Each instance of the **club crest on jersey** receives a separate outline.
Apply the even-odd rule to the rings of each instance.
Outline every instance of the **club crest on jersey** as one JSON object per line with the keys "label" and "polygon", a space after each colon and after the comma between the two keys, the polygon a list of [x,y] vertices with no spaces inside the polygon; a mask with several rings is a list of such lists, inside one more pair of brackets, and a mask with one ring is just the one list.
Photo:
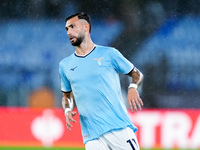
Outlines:
{"label": "club crest on jersey", "polygon": [[100,57],[102,58],[96,58],[92,60],[96,60],[99,66],[101,65],[101,60],[105,57]]}

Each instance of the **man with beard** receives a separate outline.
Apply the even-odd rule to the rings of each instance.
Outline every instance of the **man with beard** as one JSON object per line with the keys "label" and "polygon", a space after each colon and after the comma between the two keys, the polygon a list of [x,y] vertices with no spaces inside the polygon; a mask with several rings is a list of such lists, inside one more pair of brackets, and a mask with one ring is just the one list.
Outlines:
{"label": "man with beard", "polygon": [[75,99],[80,119],[82,134],[86,150],[138,150],[139,147],[135,133],[137,129],[131,121],[121,94],[121,87],[119,77],[119,72],[129,75],[133,80],[128,89],[128,96],[127,98],[131,111],[141,109],[143,103],[137,91],[143,80],[143,76],[141,72],[117,50],[115,48],[96,45],[92,42],[90,35],[91,29],[91,24],[89,16],[85,13],[77,13],[66,18],[66,23],[65,27],[71,43],[76,49],[74,53],[60,61],[59,70],[61,81],[61,89],[63,93],[62,105],[66,118],[66,124],[68,129],[71,130],[71,122],[77,122],[72,118],[77,113],[71,109],[73,109],[72,91]]}

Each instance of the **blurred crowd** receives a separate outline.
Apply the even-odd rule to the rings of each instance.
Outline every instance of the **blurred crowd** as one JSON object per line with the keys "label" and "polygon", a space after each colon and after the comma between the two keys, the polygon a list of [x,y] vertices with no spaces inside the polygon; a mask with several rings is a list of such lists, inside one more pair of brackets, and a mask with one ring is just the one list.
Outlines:
{"label": "blurred crowd", "polygon": [[[58,65],[59,61],[73,52],[73,48],[68,41],[64,26],[65,17],[73,13],[83,11],[88,13],[91,17],[93,25],[92,28],[92,37],[97,44],[108,45],[117,48],[122,54],[133,62],[144,73],[145,79],[141,91],[141,96],[148,108],[159,107],[175,108],[180,107],[199,107],[200,102],[198,101],[200,87],[199,72],[200,56],[198,51],[200,46],[198,41],[200,33],[198,26],[200,22],[200,9],[198,8],[200,0],[101,0],[37,0],[1,0],[0,11],[0,60],[0,106],[32,106],[53,107],[61,105],[61,95],[58,71]],[[128,77],[120,76],[122,81],[122,90],[126,99],[127,87],[130,81]],[[188,105],[190,99],[194,100]]]}

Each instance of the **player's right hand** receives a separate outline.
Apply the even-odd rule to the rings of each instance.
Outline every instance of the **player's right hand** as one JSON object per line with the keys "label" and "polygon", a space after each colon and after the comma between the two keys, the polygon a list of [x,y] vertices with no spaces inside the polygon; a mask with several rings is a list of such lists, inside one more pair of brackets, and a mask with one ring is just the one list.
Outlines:
{"label": "player's right hand", "polygon": [[71,127],[73,127],[71,123],[71,121],[75,123],[77,122],[72,118],[78,113],[74,111],[69,111],[66,116],[66,125],[69,131],[71,130]]}

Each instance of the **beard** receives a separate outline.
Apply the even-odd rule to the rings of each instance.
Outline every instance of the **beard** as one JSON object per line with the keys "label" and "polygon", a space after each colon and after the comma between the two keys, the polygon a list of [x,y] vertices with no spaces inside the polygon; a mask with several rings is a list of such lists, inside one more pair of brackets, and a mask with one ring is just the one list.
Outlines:
{"label": "beard", "polygon": [[80,45],[83,41],[85,37],[83,36],[85,35],[80,35],[77,37],[73,37],[76,39],[73,41],[71,41],[71,44],[74,46],[80,46]]}

